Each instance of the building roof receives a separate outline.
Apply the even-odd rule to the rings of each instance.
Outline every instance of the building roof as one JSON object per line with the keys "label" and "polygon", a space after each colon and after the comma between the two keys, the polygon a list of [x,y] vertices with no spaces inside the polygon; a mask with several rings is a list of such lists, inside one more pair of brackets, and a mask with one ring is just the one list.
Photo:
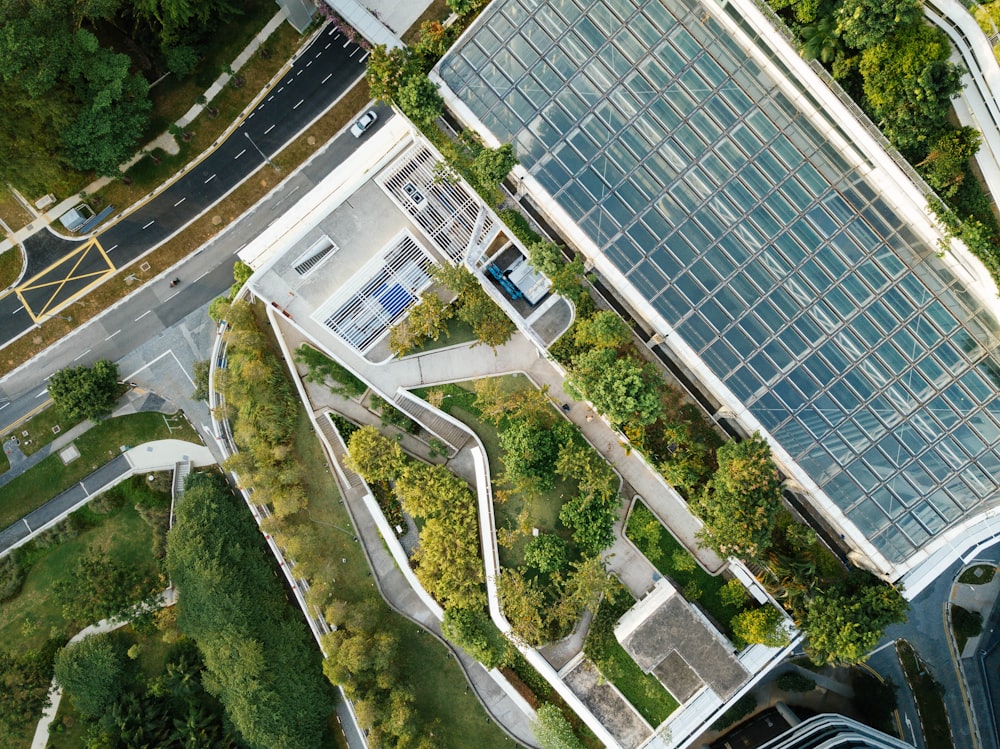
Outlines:
{"label": "building roof", "polygon": [[732,647],[711,624],[666,581],[662,580],[653,591],[626,613],[615,628],[616,638],[645,673],[653,673],[680,703],[684,703],[706,686],[725,702],[749,679],[749,674],[734,655]]}
{"label": "building roof", "polygon": [[522,166],[611,267],[620,288],[628,288],[675,353],[682,350],[710,375],[712,391],[725,403],[743,404],[742,419],[769,435],[779,457],[788,457],[829,519],[863,546],[883,570],[903,569],[918,549],[999,501],[995,476],[1000,474],[1000,327],[988,308],[967,290],[938,251],[933,228],[920,206],[879,187],[881,160],[854,147],[845,127],[740,15],[739,3],[712,4],[689,0],[495,0],[438,66],[446,90],[498,140],[512,142]]}

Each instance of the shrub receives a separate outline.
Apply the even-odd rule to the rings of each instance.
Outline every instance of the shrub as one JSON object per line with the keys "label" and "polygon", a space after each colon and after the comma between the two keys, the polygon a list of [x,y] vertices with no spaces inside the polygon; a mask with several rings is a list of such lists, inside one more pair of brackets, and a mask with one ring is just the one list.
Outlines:
{"label": "shrub", "polygon": [[20,594],[27,572],[21,563],[17,551],[0,559],[0,602],[11,600]]}
{"label": "shrub", "polygon": [[799,673],[793,671],[789,671],[778,676],[776,683],[779,689],[787,692],[802,693],[812,691],[816,686],[816,682],[812,679]]}
{"label": "shrub", "polygon": [[757,704],[756,699],[753,694],[747,694],[742,697],[720,716],[710,727],[714,730],[721,731],[733,725],[744,718],[750,715],[755,711]]}

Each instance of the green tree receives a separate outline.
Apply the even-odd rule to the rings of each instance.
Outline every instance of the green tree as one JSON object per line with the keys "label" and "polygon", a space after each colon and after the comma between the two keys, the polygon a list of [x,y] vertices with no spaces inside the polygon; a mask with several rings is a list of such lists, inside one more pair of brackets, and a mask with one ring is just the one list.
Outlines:
{"label": "green tree", "polygon": [[835,12],[838,32],[846,44],[857,49],[866,49],[880,43],[903,27],[917,25],[923,17],[919,0],[843,0]]}
{"label": "green tree", "polygon": [[575,735],[571,726],[558,707],[550,703],[545,703],[538,708],[535,721],[532,727],[536,737],[543,749],[583,749],[584,745]]}
{"label": "green tree", "polygon": [[471,327],[478,341],[495,349],[509,341],[516,329],[514,324],[503,310],[480,287],[459,296],[460,306],[456,316]]}
{"label": "green tree", "polygon": [[290,608],[283,588],[256,525],[243,501],[235,496],[221,475],[195,472],[187,481],[184,501],[177,506],[177,521],[168,537],[166,568],[178,592],[180,610],[177,619],[179,629],[196,642],[205,662],[205,684],[224,706],[226,713],[251,747],[296,749],[323,746],[328,739],[328,721],[333,708],[332,696],[322,676],[320,658],[297,609]]}
{"label": "green tree", "polygon": [[947,36],[939,29],[926,24],[914,24],[886,37],[863,51],[859,68],[863,81],[863,91],[876,121],[895,145],[911,158],[921,159],[946,130],[951,98],[961,89],[961,69],[948,61],[951,49]]}
{"label": "green tree", "polygon": [[454,314],[450,305],[443,301],[432,289],[422,294],[419,303],[410,308],[407,318],[408,323],[413,333],[421,338],[436,341],[443,335],[448,336],[448,322]]}
{"label": "green tree", "polygon": [[375,483],[395,480],[403,468],[404,455],[398,443],[385,437],[374,426],[366,425],[354,432],[348,440],[348,458],[347,465],[369,482]]}
{"label": "green tree", "polygon": [[516,569],[503,568],[497,578],[497,584],[501,607],[511,626],[513,633],[520,639],[529,645],[538,646],[547,641],[550,635],[549,624],[545,615],[547,604],[545,593],[533,579],[527,578]]}
{"label": "green tree", "polygon": [[518,162],[512,144],[504,144],[495,149],[484,148],[474,157],[471,167],[471,172],[482,185],[494,188],[498,186]]}
{"label": "green tree", "polygon": [[67,418],[75,420],[92,419],[100,419],[110,414],[121,392],[121,387],[118,381],[118,369],[115,363],[105,360],[101,360],[89,367],[85,366],[70,367],[58,371],[51,376],[48,382],[48,391],[55,405]]}
{"label": "green tree", "polygon": [[720,590],[719,594],[720,600],[724,606],[732,608],[740,608],[748,601],[749,595],[745,586],[737,579],[734,578],[728,581]]}
{"label": "green tree", "polygon": [[237,260],[234,264],[233,272],[234,280],[230,293],[230,299],[235,299],[242,288],[253,274],[253,268],[241,260]]}
{"label": "green tree", "polygon": [[660,398],[662,382],[656,369],[650,364],[644,363],[631,356],[620,356],[614,349],[595,349],[575,356],[569,376],[565,380],[564,389],[574,400],[588,400],[617,426],[629,428],[641,427],[652,423],[663,416],[663,408]]}
{"label": "green tree", "polygon": [[781,489],[769,446],[758,433],[743,442],[731,441],[722,446],[717,453],[719,467],[703,493],[692,502],[692,510],[706,523],[698,538],[722,556],[739,556],[750,559],[757,559],[772,543],[771,534],[782,508]]}
{"label": "green tree", "polygon": [[518,419],[499,432],[499,444],[503,451],[502,458],[507,481],[521,485],[531,485],[539,493],[547,492],[555,486],[555,468],[561,443],[567,439],[573,428],[566,422],[561,422],[553,426],[547,424]]}
{"label": "green tree", "polygon": [[576,345],[582,348],[598,348],[621,349],[632,342],[632,331],[626,322],[615,312],[608,310],[600,310],[587,318],[578,322],[575,328]]}
{"label": "green tree", "polygon": [[566,566],[568,560],[567,545],[564,539],[552,533],[543,533],[531,539],[526,546],[524,552],[524,560],[527,565],[536,569],[543,573],[555,572]]}
{"label": "green tree", "polygon": [[837,21],[833,14],[827,14],[800,28],[800,34],[803,40],[802,49],[803,55],[808,59],[816,59],[825,65],[829,65],[843,55],[843,47],[841,39],[837,31]]}
{"label": "green tree", "polygon": [[783,647],[790,642],[789,636],[783,625],[784,618],[780,611],[772,606],[762,606],[757,608],[741,611],[731,621],[731,626],[737,641],[747,644],[761,644],[771,647]]}
{"label": "green tree", "polygon": [[555,243],[539,239],[528,246],[529,256],[529,263],[537,270],[550,278],[557,274],[566,263],[565,259],[559,246]]}
{"label": "green tree", "polygon": [[55,679],[68,693],[77,709],[87,717],[100,718],[118,698],[124,688],[124,677],[127,661],[127,646],[118,632],[91,635],[78,642],[66,646],[57,656],[55,662]]}
{"label": "green tree", "polygon": [[660,546],[663,530],[663,526],[653,513],[643,504],[637,503],[634,507],[628,520],[627,531],[628,537],[633,540],[642,553],[656,565],[662,560],[663,552]]}
{"label": "green tree", "polygon": [[798,624],[806,636],[806,651],[815,664],[854,664],[864,662],[881,638],[884,630],[889,625],[905,621],[908,603],[897,589],[875,578],[868,572],[854,571],[848,579],[840,584],[815,588],[798,615]]}
{"label": "green tree", "polygon": [[503,667],[512,657],[510,645],[490,619],[482,611],[470,609],[461,609],[447,608],[441,626],[445,636],[483,664],[488,669]]}
{"label": "green tree", "polygon": [[420,74],[418,63],[409,47],[388,49],[383,45],[376,45],[371,51],[367,60],[366,75],[372,97],[380,102],[389,103],[393,102],[405,81]]}
{"label": "green tree", "polygon": [[407,79],[398,90],[395,98],[401,110],[412,120],[419,125],[427,125],[440,116],[444,108],[444,102],[438,90],[437,86],[424,75],[414,75]]}
{"label": "green tree", "polygon": [[559,514],[560,521],[573,530],[573,540],[586,556],[595,556],[614,543],[613,527],[617,512],[617,503],[606,503],[596,498],[581,494],[563,504]]}
{"label": "green tree", "polygon": [[917,166],[930,186],[943,198],[953,197],[961,187],[963,181],[968,173],[968,164],[978,150],[981,142],[981,134],[972,127],[962,127],[946,131],[931,147],[929,154]]}

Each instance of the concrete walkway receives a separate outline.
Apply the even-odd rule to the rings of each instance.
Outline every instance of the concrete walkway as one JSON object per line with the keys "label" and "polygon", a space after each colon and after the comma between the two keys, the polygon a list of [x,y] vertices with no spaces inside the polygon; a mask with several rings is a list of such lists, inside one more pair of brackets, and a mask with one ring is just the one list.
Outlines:
{"label": "concrete walkway", "polygon": [[[341,452],[331,445],[330,457],[340,465],[340,470],[332,472],[337,477],[343,499],[373,573],[373,578],[382,596],[394,610],[423,627],[445,645],[456,659],[475,693],[491,718],[520,744],[533,747],[537,746],[528,716],[504,691],[480,663],[449,643],[442,634],[438,617],[413,588],[389,551],[365,502],[368,490],[363,483],[357,486],[343,483],[339,476],[350,474],[340,462]],[[309,407],[318,418],[324,418],[322,411],[332,409],[363,425],[380,426],[380,417],[367,409],[360,402],[331,393],[325,386],[305,382],[300,376],[299,381],[305,390]],[[471,459],[466,446],[447,462],[448,467],[471,483],[475,483]],[[401,432],[401,446],[409,453],[429,462],[443,462],[440,458],[431,460],[429,445],[416,437]],[[274,328],[286,348],[293,350],[306,340],[298,330],[279,320]]]}
{"label": "concrete walkway", "polygon": [[[129,449],[94,471],[83,479],[0,532],[0,557],[26,543],[93,499],[97,495],[135,474],[163,470],[173,470],[176,464],[188,460],[194,466],[215,465],[215,458],[207,447],[180,440],[169,439],[150,442]],[[62,448],[53,448],[48,454]]]}
{"label": "concrete walkway", "polygon": [[[48,694],[49,704],[44,710],[42,717],[39,721],[31,745],[31,749],[46,749],[49,745],[50,727],[58,711],[62,695],[62,690],[53,678]],[[128,624],[130,620],[123,620],[105,619],[80,631],[70,639],[68,644],[74,644],[92,635],[114,631]],[[176,594],[174,588],[168,588],[161,594],[156,609],[163,608],[174,605],[176,601]]]}

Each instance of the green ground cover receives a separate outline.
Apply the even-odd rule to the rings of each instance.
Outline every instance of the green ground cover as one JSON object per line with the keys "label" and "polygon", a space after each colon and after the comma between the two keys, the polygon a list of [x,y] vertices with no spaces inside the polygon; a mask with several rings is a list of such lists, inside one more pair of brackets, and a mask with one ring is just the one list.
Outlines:
{"label": "green ground cover", "polygon": [[477,340],[472,328],[468,323],[453,317],[448,320],[446,325],[447,335],[441,335],[438,340],[427,339],[412,349],[407,355],[409,356],[464,343],[471,343]]}
{"label": "green ground cover", "polygon": [[996,566],[984,564],[971,567],[965,570],[958,578],[958,582],[962,584],[985,584],[992,581],[996,572]]}
{"label": "green ground cover", "polygon": [[653,727],[658,726],[678,707],[678,703],[655,677],[644,673],[618,642],[613,631],[618,620],[634,605],[635,601],[625,588],[621,586],[614,602],[606,600],[601,603],[593,621],[584,646],[585,653],[599,668],[603,676],[616,686],[626,698]]}
{"label": "green ground cover", "polygon": [[910,645],[901,639],[897,644],[897,652],[907,680],[911,686],[917,706],[927,749],[953,749],[947,713],[943,700],[941,688],[923,665]]}
{"label": "green ground cover", "polygon": [[[637,536],[633,523],[637,507],[649,511],[642,502],[637,502],[630,515],[626,531],[627,536],[654,565],[660,573],[671,580],[691,600],[696,600],[705,609],[722,631],[731,636],[729,621],[742,609],[723,603],[720,591],[727,581],[720,576],[712,576],[695,563],[693,570],[677,566],[678,554],[689,559],[693,559],[688,551],[664,527],[658,535],[658,543],[652,545],[647,538]],[[700,590],[700,596],[691,596],[691,592]]]}
{"label": "green ground cover", "polygon": [[120,446],[134,446],[159,439],[178,439],[201,443],[198,435],[182,416],[166,417],[162,414],[144,412],[110,419],[99,423],[74,442],[81,456],[65,466],[58,454],[52,454],[35,466],[0,489],[0,528],[6,527],[79,481],[120,453]]}
{"label": "green ground cover", "polygon": [[[0,437],[0,441],[5,441],[12,437],[17,437],[20,442],[20,449],[27,455],[31,455],[57,438],[59,434],[73,427],[79,422],[68,419],[61,414],[58,408],[51,404],[25,422]],[[52,432],[54,427],[58,427],[59,432]]]}
{"label": "green ground cover", "polygon": [[[59,531],[51,532],[48,539],[40,538],[21,548],[19,552],[30,567],[19,595],[0,606],[0,650],[13,654],[39,648],[50,638],[67,638],[93,622],[85,622],[69,617],[55,599],[54,586],[91,550],[95,550],[110,562],[122,564],[149,575],[158,575],[158,565],[152,554],[153,530],[132,505],[127,504],[103,517],[82,509],[76,516],[79,520],[67,519]],[[30,724],[19,730],[11,730],[0,721],[0,746],[15,748],[30,746],[35,724]],[[70,730],[76,723],[71,713],[65,736],[82,739],[80,730]],[[95,525],[81,531],[72,529],[91,523]],[[78,743],[66,746],[83,746]]]}

